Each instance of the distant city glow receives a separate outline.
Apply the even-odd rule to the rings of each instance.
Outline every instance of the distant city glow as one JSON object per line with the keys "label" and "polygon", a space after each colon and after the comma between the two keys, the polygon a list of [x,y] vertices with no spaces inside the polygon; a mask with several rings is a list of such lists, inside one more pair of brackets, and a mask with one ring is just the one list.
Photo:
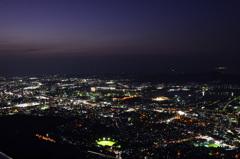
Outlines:
{"label": "distant city glow", "polygon": [[[55,138],[59,146],[62,144],[77,147],[79,151],[86,152],[85,150],[94,150],[95,154],[105,157],[109,155],[115,158],[158,158],[165,154],[169,153],[169,158],[175,158],[178,156],[182,158],[194,156],[199,151],[205,156],[210,154],[220,156],[221,154],[232,155],[226,151],[230,150],[238,155],[240,129],[239,127],[240,99],[239,95],[240,85],[225,84],[221,84],[213,82],[200,83],[196,82],[186,83],[150,83],[141,82],[137,83],[129,82],[129,79],[115,79],[110,82],[96,78],[68,78],[64,76],[53,75],[29,80],[28,76],[12,78],[1,80],[0,93],[2,103],[0,103],[0,114],[2,123],[6,123],[1,134],[12,131],[8,129],[9,125],[17,126],[13,131],[19,131],[19,125],[26,130],[30,126],[33,131],[42,129],[40,135],[35,132],[25,133],[34,136],[35,140],[53,145]],[[42,83],[42,86],[36,89],[22,89],[26,87],[38,86],[36,83]],[[183,157],[183,153],[192,151],[192,154]],[[115,87],[115,90],[105,90],[105,88]],[[104,87],[104,89],[90,90],[99,87]],[[162,84],[162,91],[156,88]],[[181,90],[172,92],[172,88]],[[202,91],[205,91],[205,97],[202,96]],[[5,145],[9,144],[10,136]],[[6,122],[3,116],[8,116]],[[188,88],[188,92],[183,90]],[[175,154],[171,153],[174,149]],[[31,137],[30,144],[32,144]]]}
{"label": "distant city glow", "polygon": [[181,115],[185,115],[185,112],[181,111],[177,111],[178,114]]}
{"label": "distant city glow", "polygon": [[169,98],[167,97],[162,96],[160,97],[154,98],[151,100],[156,101],[162,101],[169,100]]}
{"label": "distant city glow", "polygon": [[26,103],[16,104],[15,107],[22,107],[35,106],[39,105],[41,104],[37,102],[33,102],[31,103]]}

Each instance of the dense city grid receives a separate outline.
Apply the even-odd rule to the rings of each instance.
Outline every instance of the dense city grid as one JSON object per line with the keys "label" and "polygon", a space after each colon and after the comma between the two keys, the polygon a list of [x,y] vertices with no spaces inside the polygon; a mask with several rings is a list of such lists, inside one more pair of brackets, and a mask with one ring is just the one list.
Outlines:
{"label": "dense city grid", "polygon": [[[79,158],[79,154],[84,158],[142,158],[146,159],[153,158],[220,158],[238,158],[239,153],[240,133],[239,123],[240,103],[240,86],[237,84],[223,84],[216,80],[209,82],[152,82],[144,80],[138,80],[133,77],[124,78],[116,77],[98,78],[93,76],[77,78],[55,75],[50,76],[2,78],[0,80],[0,120],[4,129],[8,129],[8,133],[1,132],[0,140],[3,144],[0,151],[14,158],[37,158],[36,156],[47,158],[60,158],[66,156],[69,158]],[[31,145],[38,144],[49,147],[49,151],[38,146],[38,150],[32,154],[27,150],[21,151],[28,143],[27,139]],[[22,145],[17,148],[6,146],[8,143]],[[62,157],[56,156],[56,152],[50,152],[52,146],[54,150],[60,149],[57,153]],[[61,154],[61,149],[67,150],[70,154]],[[16,141],[15,138],[21,138]],[[35,149],[34,145],[31,149]]]}

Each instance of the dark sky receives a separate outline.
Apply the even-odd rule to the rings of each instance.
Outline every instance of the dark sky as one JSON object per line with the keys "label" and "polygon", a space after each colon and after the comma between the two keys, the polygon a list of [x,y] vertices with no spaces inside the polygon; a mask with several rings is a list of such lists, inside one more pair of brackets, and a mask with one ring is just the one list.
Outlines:
{"label": "dark sky", "polygon": [[71,0],[0,0],[0,75],[40,74],[43,73],[96,73],[100,72],[113,73],[123,72],[150,73],[156,73],[167,72],[173,69],[178,72],[208,71],[218,66],[240,67],[239,63],[240,55],[240,4],[239,0],[200,0],[196,1],[166,0],[162,1],[156,0],[91,0],[87,1]]}

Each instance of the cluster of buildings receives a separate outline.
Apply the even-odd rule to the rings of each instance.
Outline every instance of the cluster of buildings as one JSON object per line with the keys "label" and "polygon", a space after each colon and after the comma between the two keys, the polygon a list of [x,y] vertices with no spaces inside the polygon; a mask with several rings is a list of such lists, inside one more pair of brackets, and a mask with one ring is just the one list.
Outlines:
{"label": "cluster of buildings", "polygon": [[[71,145],[83,152],[89,158],[97,157],[132,158],[193,158],[190,156],[196,156],[212,158],[238,158],[240,142],[240,119],[239,115],[240,111],[240,86],[236,84],[224,84],[217,81],[206,83],[197,83],[192,81],[185,83],[173,83],[142,82],[133,78],[98,78],[94,77],[82,78],[72,78],[56,75],[51,76],[29,77],[0,78],[0,116],[8,116],[18,114],[32,116],[45,116],[60,117],[68,119],[66,123],[61,124],[57,126],[56,131],[50,131],[41,135],[57,144],[66,144]],[[39,134],[38,139],[42,138]]]}

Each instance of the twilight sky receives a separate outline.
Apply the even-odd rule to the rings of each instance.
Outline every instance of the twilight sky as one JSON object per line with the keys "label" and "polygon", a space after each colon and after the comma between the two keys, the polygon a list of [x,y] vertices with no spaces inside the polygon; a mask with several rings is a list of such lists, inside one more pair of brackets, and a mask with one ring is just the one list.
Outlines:
{"label": "twilight sky", "polygon": [[179,72],[208,71],[218,66],[227,66],[239,68],[240,50],[240,4],[239,0],[219,0],[183,1],[175,0],[165,1],[153,0],[149,1],[145,0],[91,0],[87,1],[73,0],[0,0],[0,75],[36,74],[47,73],[67,73],[128,72],[158,73],[167,72],[173,69]]}

